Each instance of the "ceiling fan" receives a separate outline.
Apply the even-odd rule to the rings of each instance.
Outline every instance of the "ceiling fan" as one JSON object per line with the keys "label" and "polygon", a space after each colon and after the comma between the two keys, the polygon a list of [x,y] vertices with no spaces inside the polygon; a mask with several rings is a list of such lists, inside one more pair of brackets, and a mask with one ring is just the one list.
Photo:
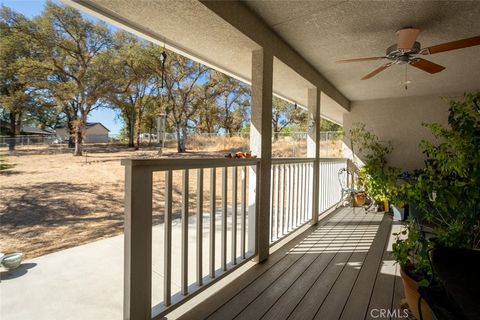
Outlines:
{"label": "ceiling fan", "polygon": [[473,46],[480,45],[480,36],[454,41],[433,46],[422,48],[420,43],[416,41],[421,29],[411,27],[407,27],[401,29],[396,32],[397,38],[397,43],[387,48],[385,56],[371,57],[342,60],[336,61],[340,63],[359,62],[363,61],[380,60],[387,59],[387,63],[367,74],[361,80],[369,79],[391,66],[395,64],[408,64],[419,69],[432,74],[440,72],[446,68],[418,56],[421,55],[427,55],[469,47]]}

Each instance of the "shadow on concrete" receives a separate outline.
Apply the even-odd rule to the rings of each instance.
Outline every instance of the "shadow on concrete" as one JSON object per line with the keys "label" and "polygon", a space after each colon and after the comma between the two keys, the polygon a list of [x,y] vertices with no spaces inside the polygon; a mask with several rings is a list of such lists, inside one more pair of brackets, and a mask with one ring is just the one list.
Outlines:
{"label": "shadow on concrete", "polygon": [[38,265],[35,263],[23,263],[17,268],[13,270],[0,272],[0,280],[5,281],[17,278],[22,276],[29,272],[28,271],[28,270],[33,268]]}

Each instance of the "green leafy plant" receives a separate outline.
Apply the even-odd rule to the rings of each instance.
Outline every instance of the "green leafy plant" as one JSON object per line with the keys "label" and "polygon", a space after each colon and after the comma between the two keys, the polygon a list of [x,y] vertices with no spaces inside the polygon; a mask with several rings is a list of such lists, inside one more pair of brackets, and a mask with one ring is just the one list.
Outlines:
{"label": "green leafy plant", "polygon": [[359,154],[364,161],[364,165],[359,172],[359,179],[360,183],[370,195],[377,201],[390,200],[389,195],[396,187],[397,178],[401,170],[388,165],[387,156],[392,152],[393,148],[391,142],[383,142],[374,134],[366,129],[366,124],[356,123],[349,132],[349,136],[351,143],[351,148],[354,154]]}
{"label": "green leafy plant", "polygon": [[432,243],[424,237],[417,224],[410,218],[409,218],[404,228],[401,232],[392,234],[396,237],[395,243],[392,246],[394,255],[397,261],[405,272],[421,285],[427,285],[432,272],[428,258],[428,250],[432,247]]}
{"label": "green leafy plant", "polygon": [[423,124],[428,127],[437,139],[436,143],[422,141],[421,146],[427,157],[424,169],[420,171],[416,183],[413,187],[415,197],[411,200],[418,208],[423,217],[432,227],[439,244],[444,246],[470,248],[480,248],[480,93],[466,94],[462,100],[450,102],[448,123],[450,127],[446,128],[438,124]]}
{"label": "green leafy plant", "polygon": [[[427,158],[424,167],[416,172],[413,179],[398,189],[397,197],[404,200],[415,207],[417,221],[409,220],[405,230],[398,234],[393,248],[393,252],[398,263],[412,276],[423,284],[432,272],[428,263],[428,249],[437,246],[480,249],[480,93],[466,94],[462,100],[450,102],[448,122],[449,128],[436,124],[424,124],[433,134],[436,138],[436,142],[422,141],[420,145]],[[431,229],[431,237],[426,239],[419,229],[418,222]]]}

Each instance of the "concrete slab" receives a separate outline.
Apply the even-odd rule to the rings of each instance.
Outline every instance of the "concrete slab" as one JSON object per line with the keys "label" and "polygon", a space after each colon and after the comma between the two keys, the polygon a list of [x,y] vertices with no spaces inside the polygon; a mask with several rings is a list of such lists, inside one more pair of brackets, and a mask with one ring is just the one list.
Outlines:
{"label": "concrete slab", "polygon": [[[50,254],[26,261],[18,269],[8,273],[2,272],[0,284],[0,319],[7,320],[34,319],[39,320],[66,319],[123,319],[123,235],[118,236]],[[163,302],[163,223],[152,228],[152,305]],[[172,256],[172,294],[180,291],[181,220],[177,219],[172,222],[172,237],[173,241]],[[190,284],[196,281],[196,218],[192,215],[189,219],[189,266],[188,279]],[[203,227],[203,275],[208,275],[208,243],[210,214],[205,212]],[[220,268],[220,213],[216,213],[216,268]],[[231,243],[231,217],[229,213],[227,244]],[[227,245],[227,257],[231,260],[231,246]],[[236,251],[240,253],[240,242]]]}

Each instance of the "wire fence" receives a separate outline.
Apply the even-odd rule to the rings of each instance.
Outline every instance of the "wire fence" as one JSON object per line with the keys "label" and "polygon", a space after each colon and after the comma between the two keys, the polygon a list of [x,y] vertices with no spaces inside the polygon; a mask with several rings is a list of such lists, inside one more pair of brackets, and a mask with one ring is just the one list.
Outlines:
{"label": "wire fence", "polygon": [[[248,151],[250,143],[250,135],[247,131],[237,133],[211,133],[191,134],[187,136],[186,143],[186,147],[188,151],[208,152],[225,152]],[[9,146],[13,144],[17,150],[62,150],[68,148],[68,142],[67,138],[54,135],[20,135],[13,138],[6,136],[0,136],[0,150],[8,150]],[[273,157],[305,157],[307,152],[307,132],[280,132],[272,134],[272,153]],[[341,132],[331,131],[320,132],[320,147],[321,157],[325,157],[338,158],[342,157],[342,140],[343,136]],[[124,136],[117,134],[109,134],[108,136],[104,135],[89,135],[84,142],[85,145],[125,145],[129,142]],[[164,145],[165,151],[175,151],[177,146],[177,135],[174,133],[164,133]],[[157,146],[157,136],[154,134],[140,134],[140,141],[143,146]]]}

